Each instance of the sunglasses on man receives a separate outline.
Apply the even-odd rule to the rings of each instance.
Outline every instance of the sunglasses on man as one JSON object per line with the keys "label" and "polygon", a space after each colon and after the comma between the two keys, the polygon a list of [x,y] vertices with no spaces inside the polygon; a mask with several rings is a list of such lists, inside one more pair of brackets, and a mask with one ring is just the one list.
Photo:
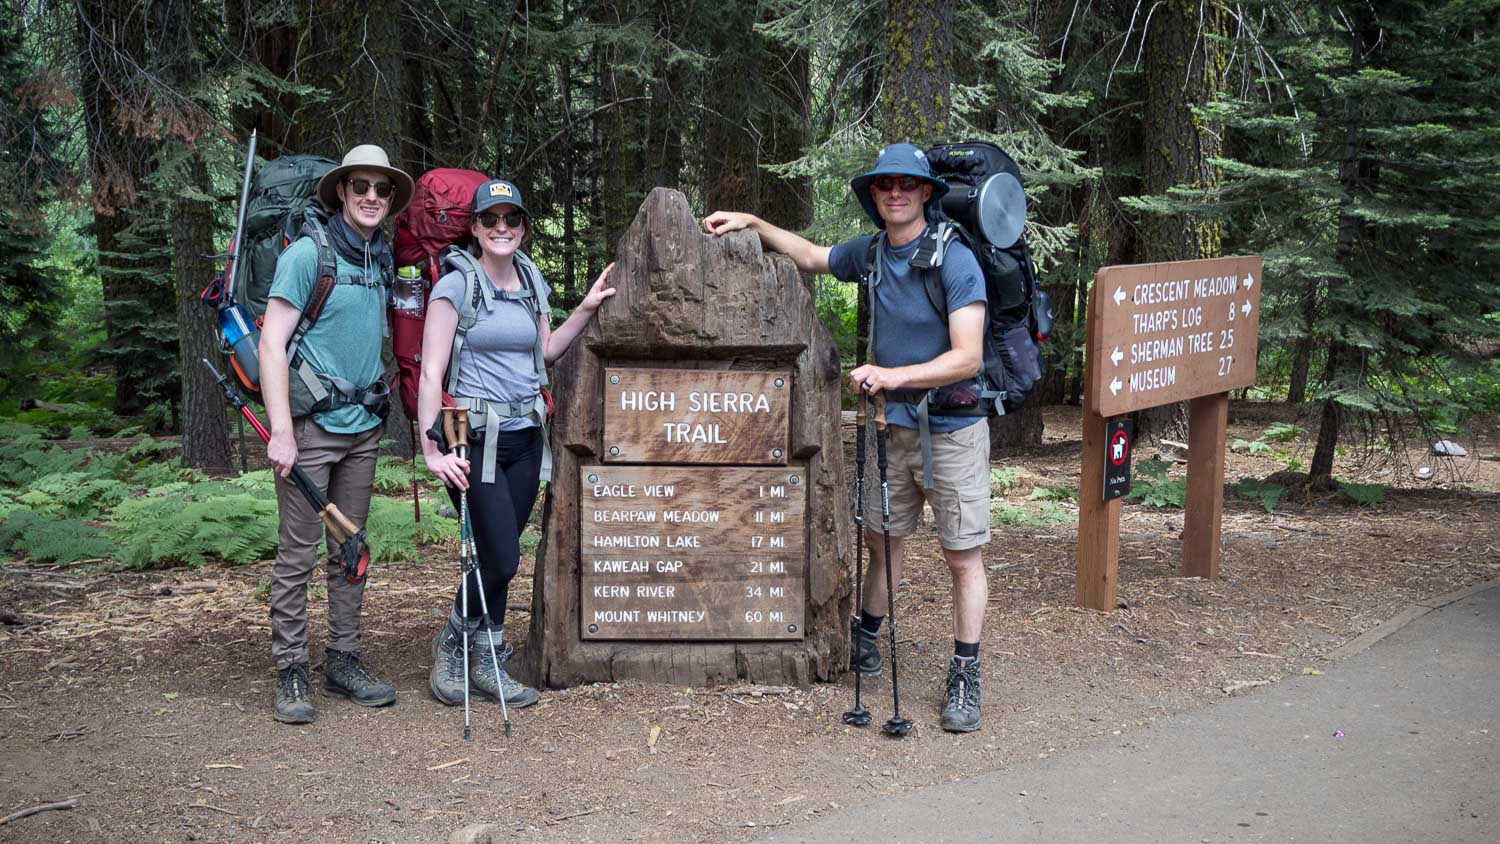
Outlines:
{"label": "sunglasses on man", "polygon": [[915,191],[922,182],[918,177],[907,175],[898,176],[888,175],[875,176],[871,183],[878,190],[888,192],[899,186],[902,191],[909,192]]}
{"label": "sunglasses on man", "polygon": [[494,213],[480,213],[476,218],[480,226],[486,229],[494,228],[502,218],[508,228],[513,229],[519,228],[525,219],[524,213],[518,211],[513,211],[500,216]]}
{"label": "sunglasses on man", "polygon": [[380,181],[372,182],[366,179],[359,178],[346,181],[346,184],[355,196],[365,196],[373,185],[376,196],[381,199],[387,199],[393,194],[394,186],[390,181]]}

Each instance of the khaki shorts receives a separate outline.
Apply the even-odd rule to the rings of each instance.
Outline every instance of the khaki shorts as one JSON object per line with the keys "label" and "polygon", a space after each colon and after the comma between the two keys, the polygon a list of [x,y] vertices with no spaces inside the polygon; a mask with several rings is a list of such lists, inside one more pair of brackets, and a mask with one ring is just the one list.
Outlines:
{"label": "khaki shorts", "polygon": [[[891,536],[908,537],[920,523],[925,502],[932,510],[942,548],[961,552],[990,542],[989,426],[982,421],[953,432],[932,434],[933,490],[924,490],[919,431],[890,425],[887,446]],[[864,525],[878,534],[881,529],[881,491],[874,437],[867,439]]]}

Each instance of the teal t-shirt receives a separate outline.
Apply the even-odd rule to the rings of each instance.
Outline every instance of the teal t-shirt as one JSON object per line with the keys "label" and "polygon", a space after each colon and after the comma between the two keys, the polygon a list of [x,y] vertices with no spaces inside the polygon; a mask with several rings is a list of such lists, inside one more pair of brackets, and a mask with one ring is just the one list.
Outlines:
{"label": "teal t-shirt", "polygon": [[[384,330],[385,288],[379,283],[380,267],[374,262],[367,268],[348,262],[341,256],[335,256],[338,276],[362,277],[377,282],[371,285],[337,284],[331,292],[318,321],[305,337],[301,346],[301,354],[316,372],[344,379],[360,387],[370,386],[383,375],[381,352]],[[291,244],[279,257],[269,296],[285,300],[300,311],[307,303],[316,283],[317,269],[317,245],[309,238],[302,238]],[[315,422],[329,433],[352,434],[367,431],[381,424],[381,419],[361,406],[348,405],[331,411],[313,414]]]}

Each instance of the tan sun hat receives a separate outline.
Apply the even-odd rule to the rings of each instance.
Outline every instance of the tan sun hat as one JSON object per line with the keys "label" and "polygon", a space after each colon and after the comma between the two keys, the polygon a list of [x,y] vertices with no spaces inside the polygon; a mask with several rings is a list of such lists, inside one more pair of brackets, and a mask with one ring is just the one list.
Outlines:
{"label": "tan sun hat", "polygon": [[358,170],[380,171],[390,177],[394,186],[394,191],[388,216],[393,217],[404,209],[412,197],[414,186],[413,179],[405,172],[391,166],[386,152],[379,145],[363,144],[354,147],[347,152],[340,165],[323,176],[318,183],[318,196],[326,207],[333,209],[341,204],[335,187],[348,173]]}

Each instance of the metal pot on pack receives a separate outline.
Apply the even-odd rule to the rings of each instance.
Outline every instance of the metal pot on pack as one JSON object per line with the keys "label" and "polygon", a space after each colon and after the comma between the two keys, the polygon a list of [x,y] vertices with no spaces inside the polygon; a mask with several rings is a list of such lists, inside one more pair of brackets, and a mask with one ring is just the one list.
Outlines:
{"label": "metal pot on pack", "polygon": [[966,188],[950,184],[950,191],[940,198],[940,204],[944,213],[989,244],[1006,250],[1019,239],[1024,228],[1026,213],[1026,200],[1021,183],[1011,174],[1002,172],[990,175],[973,188]]}

